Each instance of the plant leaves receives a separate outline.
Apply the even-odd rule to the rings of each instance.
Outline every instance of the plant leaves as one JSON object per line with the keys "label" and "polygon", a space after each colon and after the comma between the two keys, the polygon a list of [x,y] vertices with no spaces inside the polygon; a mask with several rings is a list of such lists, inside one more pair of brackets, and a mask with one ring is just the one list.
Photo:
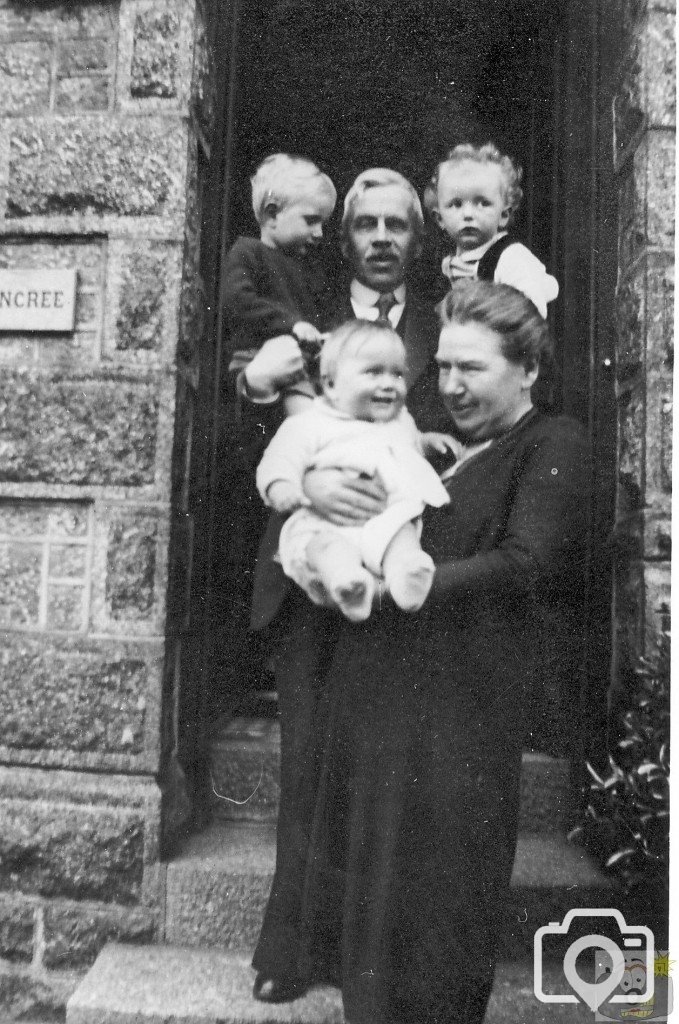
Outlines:
{"label": "plant leaves", "polygon": [[622,860],[631,857],[635,852],[634,848],[626,848],[615,853],[607,859],[605,866],[610,868]]}

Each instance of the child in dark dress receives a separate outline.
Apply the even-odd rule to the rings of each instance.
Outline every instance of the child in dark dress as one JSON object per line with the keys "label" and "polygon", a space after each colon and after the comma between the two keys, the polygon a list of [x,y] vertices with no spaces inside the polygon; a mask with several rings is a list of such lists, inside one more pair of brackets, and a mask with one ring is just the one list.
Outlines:
{"label": "child in dark dress", "polygon": [[[320,347],[319,302],[324,286],[323,274],[310,257],[322,239],[324,225],[332,214],[336,201],[336,191],[330,179],[308,160],[284,154],[272,154],[264,160],[251,179],[253,211],[260,227],[260,238],[238,237],[226,258],[224,299],[230,332],[231,370],[241,370],[269,338],[292,335],[304,347]],[[288,388],[284,396],[286,414],[301,411],[315,395],[314,385],[308,377]]]}
{"label": "child in dark dress", "polygon": [[522,198],[521,170],[509,156],[501,154],[491,142],[479,147],[468,144],[461,144],[453,148],[438,166],[432,181],[430,196],[436,220],[455,245],[455,251],[443,259],[441,269],[452,285],[459,279],[476,278],[514,287],[531,300],[543,317],[547,316],[547,304],[558,296],[558,282],[531,251],[507,232]]}

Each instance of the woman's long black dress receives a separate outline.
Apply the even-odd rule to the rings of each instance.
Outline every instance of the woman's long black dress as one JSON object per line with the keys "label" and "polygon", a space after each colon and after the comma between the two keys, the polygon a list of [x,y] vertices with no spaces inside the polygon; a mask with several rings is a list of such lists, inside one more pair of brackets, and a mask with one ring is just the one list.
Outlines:
{"label": "woman's long black dress", "polygon": [[365,624],[345,627],[339,639],[316,731],[313,764],[300,797],[310,821],[300,927],[300,974],[320,958],[338,964],[348,1024],[436,1024],[446,1022],[481,1024],[491,987],[516,844],[521,755],[533,693],[542,686],[543,636],[559,649],[561,668],[575,662],[577,608],[581,592],[589,479],[586,449],[579,426],[566,419],[550,419],[532,410],[511,432],[465,463],[447,483],[451,504],[429,514],[422,542],[438,565],[436,588],[419,614],[409,616],[388,603]]}

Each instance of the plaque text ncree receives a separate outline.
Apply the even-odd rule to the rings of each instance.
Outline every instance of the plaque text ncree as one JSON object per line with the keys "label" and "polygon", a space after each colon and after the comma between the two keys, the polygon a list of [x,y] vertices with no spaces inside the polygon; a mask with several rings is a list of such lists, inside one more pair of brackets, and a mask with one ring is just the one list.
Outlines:
{"label": "plaque text ncree", "polygon": [[0,331],[27,332],[69,332],[74,330],[76,269],[31,269],[0,270]]}

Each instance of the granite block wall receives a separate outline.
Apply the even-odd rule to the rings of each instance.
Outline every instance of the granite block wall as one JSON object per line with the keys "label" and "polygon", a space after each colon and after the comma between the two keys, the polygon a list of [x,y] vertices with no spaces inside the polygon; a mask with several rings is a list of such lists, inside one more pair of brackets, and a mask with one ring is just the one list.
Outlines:
{"label": "granite block wall", "polygon": [[676,114],[675,10],[673,0],[620,0],[616,13],[622,34],[614,104],[614,160],[619,202],[617,316],[618,478],[617,519],[618,554],[615,601],[615,660],[618,677],[640,655],[653,655],[659,630],[667,623],[670,595],[670,512],[672,477],[672,400],[674,293],[674,185]]}
{"label": "granite block wall", "polygon": [[69,333],[0,331],[0,820],[0,1019],[62,1019],[65,998],[106,941],[152,941],[162,935],[161,845],[169,827],[181,827],[188,808],[176,759],[182,632],[187,626],[193,534],[189,504],[190,441],[203,326],[200,274],[200,164],[208,151],[212,120],[208,42],[200,0],[0,0],[0,269],[74,268],[77,274],[75,328]]}

